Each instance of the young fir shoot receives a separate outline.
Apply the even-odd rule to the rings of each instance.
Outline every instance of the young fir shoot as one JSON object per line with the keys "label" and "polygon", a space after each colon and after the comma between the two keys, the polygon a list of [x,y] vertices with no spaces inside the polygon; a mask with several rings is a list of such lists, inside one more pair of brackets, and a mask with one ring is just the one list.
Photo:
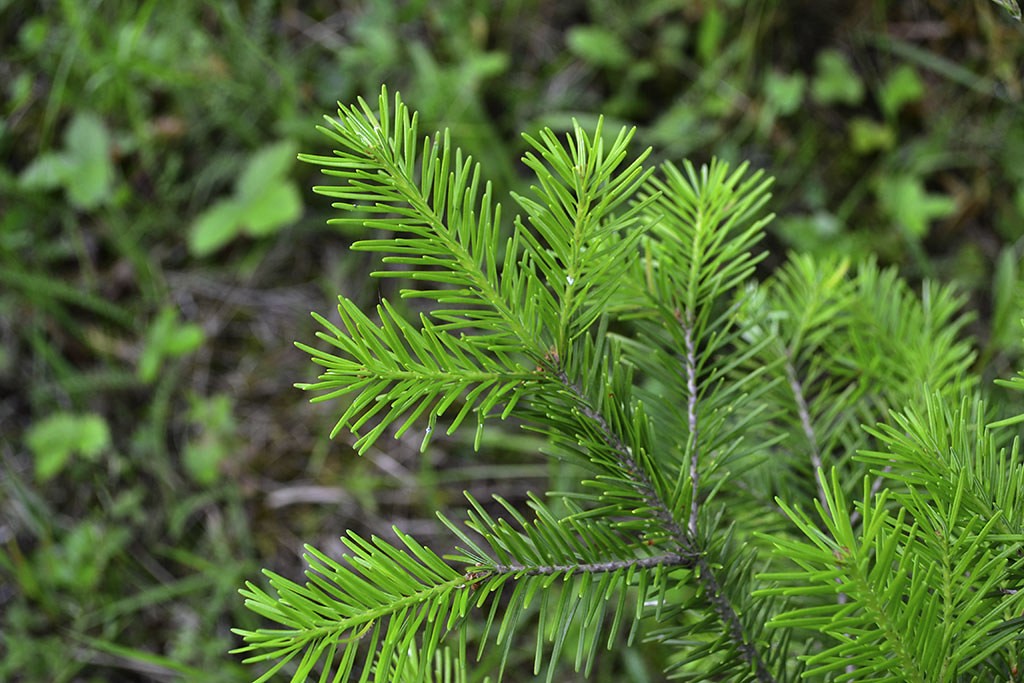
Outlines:
{"label": "young fir shoot", "polygon": [[479,167],[443,134],[420,138],[415,114],[383,89],[377,105],[343,106],[322,130],[336,146],[332,156],[301,155],[333,181],[314,190],[335,200],[339,223],[358,224],[370,235],[352,248],[379,253],[387,268],[372,275],[403,278],[402,297],[424,300],[415,320],[389,300],[368,314],[341,296],[336,324],[319,315],[321,347],[299,344],[323,370],[318,381],[299,386],[343,405],[334,433],[350,432],[359,451],[412,429],[453,432],[473,418],[478,437],[485,424],[512,416],[549,438],[551,453],[589,472],[572,492],[528,497],[526,507],[468,497],[461,523],[442,515],[454,548],[443,556],[395,528],[395,542],[348,533],[340,560],[307,546],[304,584],[267,571],[269,589],[250,583],[242,591],[248,606],[275,626],[239,633],[246,661],[265,665],[260,682],[279,674],[293,681],[463,681],[480,667],[497,680],[525,655],[545,681],[563,677],[567,667],[589,675],[600,652],[645,640],[661,645],[647,663],[678,679],[731,681],[946,681],[1019,680],[1024,569],[1024,471],[1009,417],[993,424],[970,372],[973,356],[956,292],[927,282],[917,294],[892,271],[836,258],[792,257],[761,283],[755,281],[770,181],[742,164],[644,166],[647,153],[629,157],[632,131],[585,130],[577,124],[564,138],[547,129],[528,137],[524,163],[536,178],[528,194],[511,196],[520,213],[508,221]]}

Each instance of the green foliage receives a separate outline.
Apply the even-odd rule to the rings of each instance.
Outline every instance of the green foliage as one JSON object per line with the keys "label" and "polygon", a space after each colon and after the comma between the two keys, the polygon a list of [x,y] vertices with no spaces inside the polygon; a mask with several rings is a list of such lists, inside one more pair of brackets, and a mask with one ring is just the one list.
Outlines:
{"label": "green foliage", "polygon": [[511,195],[523,213],[507,222],[478,166],[442,134],[420,139],[415,114],[384,89],[375,110],[364,101],[341,108],[322,130],[336,146],[333,156],[301,155],[337,183],[314,188],[344,213],[338,221],[375,230],[352,248],[384,254],[378,277],[403,277],[402,299],[421,306],[413,322],[385,298],[371,317],[341,295],[338,325],[316,314],[328,351],[299,343],[324,370],[318,381],[298,386],[346,404],[334,431],[350,431],[361,453],[386,437],[423,429],[422,450],[445,418],[449,434],[475,415],[478,447],[485,424],[512,417],[547,438],[549,455],[583,472],[577,485],[528,499],[525,509],[496,496],[486,504],[469,495],[464,523],[441,515],[456,549],[443,557],[396,528],[391,541],[348,532],[341,561],[307,545],[304,585],[268,570],[269,592],[250,582],[242,592],[249,608],[276,626],[239,630],[247,663],[270,663],[260,682],[282,671],[293,680],[427,680],[426,667],[447,651],[465,671],[474,648],[501,679],[519,640],[533,634],[534,672],[554,681],[566,667],[589,676],[601,651],[644,641],[660,645],[665,674],[688,680],[978,680],[1010,677],[1019,660],[1020,582],[1024,569],[1023,469],[1016,441],[992,425],[971,369],[974,355],[956,290],[925,282],[917,293],[893,271],[867,261],[794,255],[771,276],[757,283],[770,180],[720,163],[649,168],[627,154],[632,130],[606,135],[601,121],[560,138],[547,129],[529,136],[523,162],[536,176],[529,195]]}
{"label": "green foliage", "polygon": [[587,62],[598,67],[623,68],[630,62],[630,53],[616,34],[608,28],[599,26],[579,26],[572,29],[566,36],[567,45],[572,52]]}
{"label": "green foliage", "polygon": [[905,106],[920,101],[925,94],[925,86],[916,70],[911,65],[905,64],[893,70],[882,83],[879,94],[879,104],[884,114],[890,118],[896,117]]}
{"label": "green foliage", "polygon": [[183,451],[182,464],[190,476],[198,483],[209,486],[217,482],[220,478],[222,465],[239,446],[238,428],[234,413],[233,401],[230,396],[220,394],[207,398],[193,397],[189,411],[189,418],[196,433],[190,438]]}
{"label": "green foliage", "polygon": [[83,112],[76,115],[66,128],[64,149],[57,152],[47,152],[35,159],[20,175],[20,185],[28,190],[48,190],[63,187],[72,206],[85,210],[93,209],[110,199],[114,180],[110,134],[103,122],[96,114]]}
{"label": "green foliage", "polygon": [[772,113],[772,119],[776,115],[786,116],[795,113],[802,102],[807,83],[805,76],[799,73],[787,74],[772,71],[765,75],[763,87],[767,105]]}
{"label": "green foliage", "polygon": [[876,490],[865,476],[860,501],[853,512],[842,493],[835,470],[823,488],[826,504],[816,503],[818,521],[780,501],[784,510],[806,536],[808,541],[772,540],[780,553],[800,569],[764,575],[784,584],[759,593],[826,598],[777,615],[768,625],[773,628],[815,629],[829,635],[835,644],[808,658],[808,675],[845,671],[847,680],[883,680],[897,672],[899,680],[920,681],[988,680],[1004,677],[1017,666],[1019,654],[1021,595],[1017,588],[1024,565],[1024,519],[1019,499],[1024,480],[1017,440],[1007,452],[984,424],[984,405],[928,395],[920,409],[908,408],[893,416],[893,422],[870,430],[884,451],[860,451],[856,457],[872,466],[872,474],[901,486]]}
{"label": "green foliage", "polygon": [[823,104],[837,103],[849,105],[855,105],[860,103],[864,95],[863,83],[857,73],[852,69],[844,55],[840,51],[830,50],[821,52],[816,61],[816,72],[811,85],[811,93],[817,101]]}
{"label": "green foliage", "polygon": [[954,199],[945,195],[927,193],[921,180],[913,175],[879,176],[876,190],[882,209],[893,219],[895,223],[904,229],[915,239],[920,239],[927,234],[930,223],[936,219],[948,216],[956,210],[956,203]]}
{"label": "green foliage", "polygon": [[90,461],[95,461],[110,444],[110,435],[108,427],[102,416],[94,414],[81,416],[68,413],[56,413],[33,425],[26,437],[27,444],[35,458],[35,475],[40,482],[54,478],[65,467],[73,456],[77,454]]}
{"label": "green foliage", "polygon": [[165,360],[194,352],[203,343],[204,335],[202,328],[194,323],[179,323],[177,310],[166,306],[158,314],[150,326],[146,336],[145,345],[138,360],[137,373],[140,380],[148,383],[153,381],[158,377]]}
{"label": "green foliage", "polygon": [[283,141],[264,148],[253,155],[238,178],[233,195],[216,203],[197,217],[189,233],[189,248],[195,256],[207,256],[229,243],[240,233],[254,237],[264,237],[295,221],[301,214],[302,205],[297,187],[286,178],[296,151],[292,141]]}
{"label": "green foliage", "polygon": [[[349,445],[324,438],[358,392],[309,410],[294,403],[290,384],[303,374],[304,354],[282,346],[281,339],[312,340],[316,323],[304,316],[323,292],[345,291],[371,321],[380,297],[415,328],[428,300],[394,301],[396,281],[367,280],[369,253],[345,254],[350,239],[381,236],[323,226],[326,206],[308,201],[295,221],[278,222],[275,202],[247,213],[268,231],[254,236],[235,217],[218,225],[232,234],[222,248],[203,254],[190,249],[190,228],[222,199],[238,207],[238,186],[262,151],[279,141],[314,150],[312,115],[389,83],[418,104],[423,129],[451,128],[451,137],[482,164],[505,208],[501,239],[510,235],[508,190],[538,202],[516,160],[529,146],[517,131],[572,133],[574,116],[590,135],[601,111],[608,131],[636,124],[636,147],[653,147],[650,159],[746,159],[778,178],[765,242],[776,253],[755,266],[761,280],[783,265],[782,246],[817,254],[801,287],[825,286],[849,256],[845,282],[860,278],[863,257],[899,266],[912,283],[927,277],[958,282],[978,314],[967,329],[979,336],[977,371],[984,381],[1019,369],[1024,136],[1019,70],[1024,44],[1012,15],[993,3],[894,3],[860,0],[824,10],[822,4],[592,0],[428,3],[226,0],[219,2],[3,0],[0,14],[0,430],[0,680],[59,682],[134,678],[242,681],[249,669],[223,652],[239,644],[227,627],[258,628],[235,589],[261,565],[293,578],[302,570],[294,539],[303,538],[334,555],[337,529],[349,527],[366,539],[397,524],[440,553],[452,540],[433,512],[458,508],[463,487],[494,513],[493,492],[525,511],[525,490],[573,492],[582,475],[575,465],[543,459],[545,434],[504,430],[488,415],[476,453],[470,446],[486,389],[451,435],[445,434],[467,401],[457,397],[419,456],[432,408],[394,442],[398,419],[359,460]],[[592,680],[660,681],[666,665],[691,672],[683,654],[641,636],[655,627],[644,620],[630,646],[594,658]],[[911,177],[927,196],[956,200],[952,214],[928,218],[922,238],[915,238],[876,191],[892,178]],[[814,479],[788,457],[750,461],[721,487],[761,485],[791,501],[815,496]],[[482,681],[500,665],[505,640],[467,670],[455,647],[409,666],[405,679]],[[818,56],[837,51],[864,85],[859,104],[819,103],[812,92]],[[865,437],[855,424],[875,419],[868,392],[860,392],[857,415],[817,427],[824,453],[847,453]],[[522,615],[507,654],[506,679],[533,668],[537,600]],[[623,354],[642,352],[626,342],[642,324],[613,295],[606,329]],[[666,388],[653,358],[631,378],[649,416]],[[266,195],[284,195],[313,176],[314,167],[290,166],[262,176]],[[804,430],[796,412],[749,437],[799,447]],[[778,348],[766,344],[748,366],[773,379],[772,400],[786,396],[784,365],[759,369],[760,358],[778,360]],[[888,369],[917,373],[895,342],[882,348],[893,360],[868,376],[879,390]],[[804,396],[811,414],[826,420],[841,382]],[[580,627],[572,624],[553,676],[569,681]],[[865,463],[843,460],[844,496],[856,502]],[[109,437],[101,451],[78,451],[102,419]],[[675,606],[701,597],[682,583],[665,592]],[[1014,392],[998,386],[988,405],[1020,401]],[[851,365],[827,363],[821,377],[849,376]],[[468,642],[478,641],[483,620],[470,613]],[[391,403],[359,429],[364,437],[392,407]],[[526,418],[527,399],[509,413],[513,424]],[[921,333],[907,324],[896,329],[915,345]],[[69,415],[78,423],[73,430],[51,429]],[[722,552],[754,542],[741,533]],[[746,515],[779,526],[782,515]],[[443,386],[433,408],[455,389]],[[567,508],[545,498],[559,517]]]}

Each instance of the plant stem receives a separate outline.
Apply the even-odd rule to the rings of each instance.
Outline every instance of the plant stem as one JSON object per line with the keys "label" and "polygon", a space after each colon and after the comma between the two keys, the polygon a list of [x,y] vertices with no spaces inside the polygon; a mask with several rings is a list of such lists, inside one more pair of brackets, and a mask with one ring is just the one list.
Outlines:
{"label": "plant stem", "polygon": [[521,564],[497,565],[490,571],[494,573],[515,573],[522,572],[528,575],[551,575],[569,572],[580,573],[608,573],[632,567],[647,569],[663,565],[692,568],[699,559],[691,555],[674,552],[669,552],[661,555],[623,560],[583,564],[538,566],[530,567]]}

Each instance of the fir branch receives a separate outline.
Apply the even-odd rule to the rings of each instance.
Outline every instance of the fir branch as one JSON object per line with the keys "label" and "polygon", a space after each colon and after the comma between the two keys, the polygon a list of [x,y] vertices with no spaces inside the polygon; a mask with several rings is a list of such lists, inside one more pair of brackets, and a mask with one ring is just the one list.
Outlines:
{"label": "fir branch", "polygon": [[[452,146],[447,133],[418,141],[416,115],[382,89],[378,114],[365,103],[340,109],[325,131],[340,146],[333,157],[306,156],[341,184],[319,187],[353,222],[385,233],[355,244],[400,269],[375,274],[414,281],[402,294],[436,304],[410,323],[386,300],[372,318],[342,296],[339,327],[318,316],[329,352],[300,344],[324,370],[318,381],[301,386],[348,400],[335,429],[349,428],[362,452],[392,425],[400,433],[452,413],[450,432],[475,413],[479,432],[485,417],[514,415],[546,436],[552,453],[588,466],[598,474],[551,505],[531,494],[526,512],[497,497],[498,516],[470,497],[465,525],[441,519],[461,544],[443,559],[396,529],[397,545],[349,534],[342,563],[308,547],[305,585],[268,573],[270,593],[247,583],[247,606],[281,628],[241,631],[249,661],[273,662],[261,681],[288,665],[295,683],[320,670],[320,680],[418,681],[453,675],[443,667],[442,640],[455,634],[464,670],[469,618],[483,609],[480,649],[497,644],[500,677],[525,618],[536,616],[534,670],[553,680],[564,650],[575,650],[574,666],[586,676],[601,645],[611,649],[627,626],[630,642],[648,616],[658,623],[648,636],[674,648],[665,668],[670,675],[767,682],[790,676],[866,680],[978,680],[1013,670],[1024,598],[1024,471],[1017,444],[992,432],[1023,418],[993,422],[980,403],[950,397],[973,396],[972,346],[960,336],[967,321],[954,290],[926,283],[918,297],[896,274],[868,262],[849,277],[847,260],[794,256],[763,285],[752,284],[770,182],[716,161],[704,167],[664,165],[658,176],[626,156],[632,130],[610,139],[577,125],[563,140],[547,129],[529,138],[525,164],[538,178],[529,196],[513,195],[524,213],[503,243],[500,210],[477,165]],[[854,511],[846,504],[849,482],[862,483],[863,495]],[[787,661],[792,641],[809,634],[800,662]],[[812,501],[816,520],[799,510],[800,499]],[[923,384],[940,390],[921,398]]]}
{"label": "fir branch", "polygon": [[[502,274],[498,272],[501,206],[494,206],[489,182],[480,197],[480,166],[453,149],[447,132],[423,143],[423,154],[417,158],[417,115],[411,114],[397,93],[394,98],[393,119],[387,90],[383,89],[378,100],[380,114],[374,114],[361,98],[358,106],[339,106],[338,118],[325,117],[331,128],[317,127],[340,145],[335,157],[300,155],[301,160],[320,165],[325,174],[345,179],[343,186],[316,186],[313,191],[342,201],[333,206],[351,211],[359,209],[381,216],[376,218],[347,218],[331,220],[412,235],[408,238],[365,239],[353,245],[353,249],[391,253],[383,261],[412,266],[410,271],[377,271],[374,276],[405,277],[442,284],[441,289],[405,291],[403,295],[429,296],[443,303],[475,304],[470,308],[448,309],[434,313],[453,326],[473,326],[496,337],[509,336],[538,360],[547,349],[535,317],[518,308],[520,279],[514,258],[507,259]],[[414,178],[418,165],[420,179]],[[517,247],[510,245],[514,257]]]}
{"label": "fir branch", "polygon": [[[850,680],[880,680],[886,677],[917,681],[953,681],[970,675],[980,662],[1007,643],[1012,629],[1003,628],[1008,615],[1017,613],[1022,595],[1004,593],[994,589],[1006,580],[1009,558],[1019,565],[1024,535],[995,534],[1002,513],[987,519],[971,514],[967,506],[969,478],[963,475],[936,500],[914,491],[896,497],[898,505],[894,511],[886,490],[873,497],[866,476],[863,481],[862,525],[858,534],[851,525],[836,469],[832,471],[831,483],[826,486],[827,507],[816,505],[825,533],[803,512],[784,505],[786,512],[807,537],[806,543],[774,538],[778,551],[794,561],[802,571],[766,573],[762,578],[800,585],[762,590],[761,595],[784,594],[822,597],[826,602],[784,612],[768,623],[772,628],[818,628],[835,643],[808,658],[808,674],[824,675],[843,669],[851,673]],[[852,599],[845,605],[828,600],[838,591],[835,582]]]}
{"label": "fir branch", "polygon": [[[554,649],[549,658],[548,676],[550,680],[564,637],[578,618],[586,636],[585,655],[577,650],[577,670],[585,658],[587,669],[594,656],[602,629],[609,628],[608,647],[612,647],[612,637],[629,614],[633,632],[644,613],[644,603],[648,594],[664,594],[669,569],[692,567],[695,559],[673,551],[650,555],[650,546],[635,543],[620,525],[586,517],[569,499],[562,502],[570,509],[570,515],[558,519],[544,502],[532,495],[528,503],[536,516],[531,522],[504,499],[494,498],[519,528],[502,518],[493,519],[483,506],[467,494],[470,504],[468,526],[483,538],[483,546],[442,515],[441,519],[465,545],[451,559],[466,565],[466,582],[479,597],[476,604],[483,608],[489,599],[492,603],[483,641],[491,630],[500,591],[511,583],[512,593],[501,598],[504,612],[497,634],[498,645],[504,643],[503,659],[507,657],[510,634],[541,585],[540,601],[555,610],[549,614],[542,605],[537,644],[537,666],[543,637],[554,636]],[[575,586],[563,586],[563,595],[556,600],[550,596],[556,579]],[[612,611],[610,626],[603,622],[609,603]],[[626,587],[636,586],[635,598],[627,598]]]}
{"label": "fir branch", "polygon": [[548,129],[535,136],[523,135],[533,149],[522,160],[536,175],[539,185],[531,188],[538,201],[513,193],[513,197],[525,211],[537,238],[518,220],[515,226],[532,264],[540,270],[557,306],[551,313],[550,325],[556,353],[564,355],[569,352],[571,342],[605,313],[608,301],[619,294],[625,273],[637,259],[640,241],[651,225],[642,218],[647,206],[656,196],[633,202],[620,214],[615,211],[631,200],[653,172],[642,165],[650,152],[649,148],[622,168],[635,129],[622,129],[607,149],[603,135],[603,118],[599,118],[594,133],[589,135],[574,120],[572,132],[563,143]]}

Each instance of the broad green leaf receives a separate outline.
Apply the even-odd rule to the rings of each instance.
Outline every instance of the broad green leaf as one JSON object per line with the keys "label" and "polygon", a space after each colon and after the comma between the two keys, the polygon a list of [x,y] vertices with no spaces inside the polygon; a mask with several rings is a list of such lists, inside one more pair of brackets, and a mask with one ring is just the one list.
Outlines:
{"label": "broad green leaf", "polygon": [[[47,38],[51,31],[51,26],[49,21],[43,16],[38,16],[26,20],[18,33],[19,42],[22,48],[30,54],[36,54],[45,46]],[[11,3],[1,3],[0,8],[5,9],[9,7]]]}
{"label": "broad green leaf", "polygon": [[220,463],[225,459],[228,453],[223,443],[208,437],[203,437],[186,445],[183,454],[182,462],[190,477],[198,483],[205,486],[213,485],[218,480]]}
{"label": "broad green leaf", "polygon": [[278,184],[267,188],[258,196],[247,198],[248,202],[240,212],[239,221],[247,233],[254,237],[266,236],[295,221],[301,216],[302,204],[300,193],[293,183],[281,179]]}
{"label": "broad green leaf", "polygon": [[297,149],[295,143],[289,140],[284,140],[258,150],[249,160],[236,185],[236,195],[240,198],[255,199],[270,189],[286,181],[289,169],[295,164]]}
{"label": "broad green leaf", "polygon": [[891,149],[895,145],[896,135],[892,128],[885,123],[881,123],[865,117],[856,117],[849,123],[849,131],[851,147],[857,154],[869,154],[873,152]]}
{"label": "broad green leaf", "polygon": [[294,221],[301,215],[302,203],[298,188],[287,179],[287,174],[296,158],[296,148],[293,142],[285,140],[263,148],[251,157],[237,182],[234,195],[218,202],[198,217],[192,226],[189,237],[189,249],[196,257],[209,255],[231,242],[243,231],[253,237],[265,236]]}
{"label": "broad green leaf", "polygon": [[628,65],[632,57],[628,49],[613,31],[604,27],[592,25],[588,26],[577,26],[570,29],[566,38],[568,48],[574,54],[589,64],[599,67],[620,68]]}
{"label": "broad green leaf", "polygon": [[924,84],[912,66],[905,64],[896,68],[887,78],[883,84],[879,94],[880,106],[887,117],[895,117],[906,104],[912,103],[920,100],[925,92]]}
{"label": "broad green leaf", "polygon": [[186,323],[171,329],[165,338],[163,345],[164,353],[169,356],[179,356],[187,354],[199,348],[205,340],[205,335],[202,327],[194,323]]}
{"label": "broad green leaf", "polygon": [[235,199],[226,199],[218,202],[199,216],[191,227],[188,240],[189,249],[192,254],[200,257],[212,254],[227,244],[236,237],[240,229],[240,216],[244,208]]}
{"label": "broad green leaf", "polygon": [[794,113],[801,105],[807,84],[806,77],[800,73],[785,74],[772,70],[765,75],[763,86],[765,98],[778,114],[784,116]]}
{"label": "broad green leaf", "polygon": [[61,187],[67,178],[71,176],[73,171],[73,165],[66,155],[59,153],[51,152],[42,154],[30,163],[22,172],[19,178],[19,183],[22,188],[29,190],[47,190]]}
{"label": "broad green leaf", "polygon": [[66,131],[65,142],[68,158],[71,165],[70,173],[66,178],[66,187],[70,203],[77,208],[92,209],[104,202],[110,195],[114,173],[110,152],[111,143],[109,134],[102,120],[94,114],[84,113],[76,115]]}
{"label": "broad green leaf", "polygon": [[100,415],[94,414],[77,415],[65,412],[60,412],[34,423],[27,433],[26,442],[35,459],[35,471],[37,480],[44,482],[50,480],[62,471],[73,455],[77,454],[89,460],[95,460],[110,443],[110,433],[106,422]]}
{"label": "broad green leaf", "polygon": [[879,179],[876,188],[877,197],[886,213],[907,229],[912,237],[921,238],[927,234],[932,221],[952,214],[957,207],[954,198],[944,195],[927,193],[921,178],[914,175],[905,174],[894,176],[884,176]]}
{"label": "broad green leaf", "polygon": [[30,189],[51,189],[63,186],[72,205],[80,209],[93,209],[109,198],[113,184],[114,170],[110,155],[111,142],[109,134],[102,120],[94,114],[84,113],[76,115],[65,132],[65,150],[43,154],[24,170],[20,178],[21,186]]}
{"label": "broad green leaf", "polygon": [[858,74],[852,69],[843,53],[829,48],[819,53],[816,62],[816,71],[811,88],[814,99],[823,104],[839,104],[854,105],[858,104],[863,100],[864,92],[864,86]]}
{"label": "broad green leaf", "polygon": [[175,357],[185,355],[197,349],[203,343],[205,336],[200,326],[191,323],[179,324],[177,311],[171,307],[165,307],[159,313],[147,332],[145,344],[138,361],[137,374],[142,381],[148,383],[156,379],[166,357]]}

